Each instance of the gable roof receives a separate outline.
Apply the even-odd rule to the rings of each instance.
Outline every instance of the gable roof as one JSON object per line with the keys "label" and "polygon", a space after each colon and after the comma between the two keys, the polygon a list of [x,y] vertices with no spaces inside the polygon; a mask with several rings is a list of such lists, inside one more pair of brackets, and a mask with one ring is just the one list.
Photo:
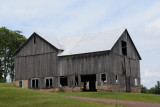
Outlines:
{"label": "gable roof", "polygon": [[21,46],[14,52],[12,56],[14,56],[28,43],[29,40],[30,42],[30,40],[33,36],[37,36],[41,38],[43,40],[49,44],[53,47],[59,50],[63,50],[63,48],[59,42],[58,39],[48,36],[45,36],[36,32],[34,32]]}
{"label": "gable roof", "polygon": [[111,50],[111,49],[119,38],[123,33],[126,30],[124,29],[117,29],[115,30],[109,30],[111,31],[102,32],[91,34],[84,35],[78,36],[66,37],[61,39],[62,45],[63,43],[64,50],[63,52],[58,55],[58,56],[62,56],[78,54],[88,53],[93,52],[97,52],[102,51]]}
{"label": "gable roof", "polygon": [[139,59],[142,60],[142,59],[134,43],[133,42],[133,41],[130,36],[129,32],[126,30],[128,29],[125,30],[128,35],[129,39],[130,37],[131,43],[132,43],[135,50],[138,55]]}
{"label": "gable roof", "polygon": [[128,35],[139,57],[141,60],[141,58],[130,36],[127,30],[128,29],[115,29],[117,30],[112,30],[104,32],[95,33],[93,34],[89,34],[77,36],[72,36],[64,37],[60,39],[56,39],[55,37],[51,36],[46,36],[46,35],[34,32],[31,36],[13,55],[16,55],[21,49],[32,37],[32,36],[36,35],[40,37],[42,39],[48,43],[52,46],[59,50],[64,50],[60,52],[62,53],[57,54],[59,55],[57,56],[64,56],[80,54],[90,53],[94,52],[107,51],[112,49],[115,44],[119,39],[124,32],[126,32]]}
{"label": "gable roof", "polygon": [[45,40],[56,48],[60,50],[64,50],[64,49],[59,40],[56,38],[55,37],[42,34],[35,32],[35,33],[43,39]]}

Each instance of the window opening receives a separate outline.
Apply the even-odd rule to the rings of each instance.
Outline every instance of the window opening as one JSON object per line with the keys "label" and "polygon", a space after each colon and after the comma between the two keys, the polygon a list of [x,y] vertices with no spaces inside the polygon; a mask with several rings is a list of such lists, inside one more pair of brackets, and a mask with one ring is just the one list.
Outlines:
{"label": "window opening", "polygon": [[127,42],[123,41],[121,42],[122,48],[122,55],[127,56]]}
{"label": "window opening", "polygon": [[101,78],[102,83],[103,82],[107,82],[107,78],[105,73],[101,73],[100,77],[101,75],[100,79]]}
{"label": "window opening", "polygon": [[135,86],[138,86],[138,80],[139,79],[135,78]]}
{"label": "window opening", "polygon": [[118,75],[116,73],[115,78],[115,83],[118,84]]}
{"label": "window opening", "polygon": [[51,78],[47,78],[45,79],[46,87],[52,87],[52,82],[53,78],[49,77]]}
{"label": "window opening", "polygon": [[19,87],[22,87],[22,81],[19,81]]}
{"label": "window opening", "polygon": [[38,88],[39,86],[39,79],[33,79],[31,80],[32,88]]}
{"label": "window opening", "polygon": [[65,76],[61,76],[60,78],[60,82],[61,86],[67,86],[68,85],[67,82],[67,77]]}
{"label": "window opening", "polygon": [[36,37],[34,35],[34,45],[36,42]]}

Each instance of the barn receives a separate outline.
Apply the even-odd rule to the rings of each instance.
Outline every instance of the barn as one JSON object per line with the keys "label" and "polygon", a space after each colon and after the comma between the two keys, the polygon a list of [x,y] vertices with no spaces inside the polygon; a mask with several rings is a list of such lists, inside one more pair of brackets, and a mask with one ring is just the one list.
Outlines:
{"label": "barn", "polygon": [[132,92],[140,92],[140,86],[141,82],[140,73],[140,62],[141,58],[127,30],[128,29],[116,29],[114,30],[109,30],[109,31],[83,35],[77,36],[69,36],[57,39],[52,37],[47,36],[34,32],[22,46],[14,53],[15,67],[15,85],[19,87],[25,88],[42,89],[54,89],[68,91],[109,91]]}

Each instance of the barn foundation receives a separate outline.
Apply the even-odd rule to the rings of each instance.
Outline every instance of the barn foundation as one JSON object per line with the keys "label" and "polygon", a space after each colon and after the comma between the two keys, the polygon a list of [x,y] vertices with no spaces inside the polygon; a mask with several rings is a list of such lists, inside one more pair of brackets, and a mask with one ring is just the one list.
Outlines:
{"label": "barn foundation", "polygon": [[27,88],[28,88],[28,80],[21,80],[19,81],[15,81],[14,84],[16,87]]}

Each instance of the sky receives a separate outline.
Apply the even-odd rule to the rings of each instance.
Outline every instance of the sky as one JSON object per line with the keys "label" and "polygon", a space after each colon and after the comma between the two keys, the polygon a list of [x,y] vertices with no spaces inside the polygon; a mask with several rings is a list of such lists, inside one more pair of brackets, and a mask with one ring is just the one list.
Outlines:
{"label": "sky", "polygon": [[153,87],[160,78],[160,60],[159,62],[160,56],[160,0],[0,0],[0,27],[6,27],[12,30],[20,30],[24,36],[28,38],[33,32],[39,32],[43,34],[50,35],[57,37],[69,36],[78,35],[89,33],[93,33],[107,31],[107,30],[123,28],[127,28],[131,37],[139,52],[142,58],[140,62],[141,76],[141,83],[148,88]]}

